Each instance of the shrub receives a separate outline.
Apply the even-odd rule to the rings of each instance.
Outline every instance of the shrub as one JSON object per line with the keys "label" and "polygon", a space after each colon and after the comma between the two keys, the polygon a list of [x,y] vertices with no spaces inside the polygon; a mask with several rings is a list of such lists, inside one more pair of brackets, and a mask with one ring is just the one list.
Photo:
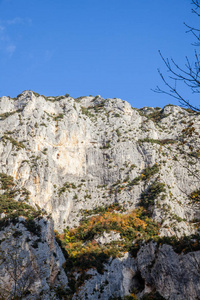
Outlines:
{"label": "shrub", "polygon": [[159,168],[157,163],[155,164],[151,167],[149,166],[143,170],[142,174],[141,175],[143,181],[148,180],[154,175],[159,172]]}
{"label": "shrub", "polygon": [[21,112],[22,110],[23,109],[19,109],[17,110],[12,112],[8,112],[0,114],[0,120],[4,120],[8,117],[18,112]]}
{"label": "shrub", "polygon": [[58,114],[55,118],[54,116],[54,121],[59,121],[59,120],[64,118],[64,115],[62,113]]}
{"label": "shrub", "polygon": [[141,175],[134,178],[129,184],[129,186],[138,185],[140,181],[147,181],[153,176],[159,172],[159,168],[157,163],[155,164],[151,167],[149,166],[143,170]]}
{"label": "shrub", "polygon": [[190,200],[192,200],[194,202],[200,202],[200,189],[196,190],[189,195]]}
{"label": "shrub", "polygon": [[12,187],[14,186],[14,184],[13,177],[8,175],[4,173],[0,173],[0,179],[1,185],[1,189],[6,190],[7,190]]}
{"label": "shrub", "polygon": [[81,108],[82,114],[84,114],[89,117],[94,117],[94,114],[91,113],[88,108],[82,107]]}
{"label": "shrub", "polygon": [[[110,256],[115,257],[119,256],[121,252],[136,249],[136,247],[132,243],[133,239],[137,239],[138,235],[142,236],[144,239],[148,239],[153,236],[157,235],[159,227],[157,223],[147,217],[145,212],[143,209],[139,209],[125,214],[121,214],[115,211],[111,211],[103,212],[99,215],[93,216],[88,218],[84,217],[79,226],[73,229],[66,228],[64,235],[60,236],[61,240],[60,244],[64,247],[68,254],[67,255],[66,269],[73,271],[75,270],[82,272],[88,268],[95,267],[102,272],[103,268],[103,263],[107,261]],[[122,240],[106,245],[100,245],[94,240],[95,236],[103,233],[104,231],[108,232],[111,231],[115,231],[120,233]],[[97,210],[101,211],[102,209]]]}
{"label": "shrub", "polygon": [[155,181],[147,188],[147,190],[141,194],[141,202],[140,204],[147,209],[151,206],[154,205],[154,200],[158,197],[160,193],[165,192],[166,192],[165,186],[164,183],[159,182]]}
{"label": "shrub", "polygon": [[[24,188],[22,191],[16,189],[14,182],[13,177],[3,173],[0,173],[0,175],[1,189],[4,190],[4,193],[0,195],[0,214],[3,213],[6,215],[5,218],[1,219],[0,222],[0,228],[2,228],[6,226],[11,222],[15,222],[15,221],[19,216],[23,216],[28,218],[27,221],[27,225],[29,221],[31,218],[32,220],[36,218],[41,215],[41,211],[40,210],[36,210],[32,207],[27,204],[22,202],[16,201],[14,199],[15,196],[20,193],[28,199],[30,192]],[[7,220],[10,219],[10,221]]]}
{"label": "shrub", "polygon": [[161,145],[172,144],[177,143],[177,140],[169,139],[165,139],[161,140],[157,139],[153,139],[145,138],[146,139],[141,139],[137,142],[141,143],[146,142],[154,144],[154,143],[157,144]]}
{"label": "shrub", "polygon": [[104,206],[100,206],[95,208],[91,210],[81,210],[82,215],[85,217],[90,216],[96,214],[104,214],[106,212],[112,212],[114,211],[125,212],[125,210],[122,205],[121,205],[117,203],[115,203],[108,205]]}
{"label": "shrub", "polygon": [[13,138],[6,135],[5,134],[2,138],[2,141],[6,141],[6,140],[10,141],[10,144],[11,142],[14,148],[14,145],[17,149],[18,150],[21,148],[25,148],[24,144],[21,142],[19,142],[14,139]]}

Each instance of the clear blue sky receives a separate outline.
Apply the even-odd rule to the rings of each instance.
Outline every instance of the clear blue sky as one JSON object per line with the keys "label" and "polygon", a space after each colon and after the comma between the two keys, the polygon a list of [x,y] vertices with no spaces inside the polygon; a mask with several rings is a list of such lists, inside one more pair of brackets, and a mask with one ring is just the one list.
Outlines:
{"label": "clear blue sky", "polygon": [[7,95],[14,97],[24,90],[29,89],[44,95],[60,95],[68,93],[73,97],[88,95],[100,95],[104,98],[118,97],[128,101],[133,107],[152,106],[163,106],[169,103],[177,104],[176,100],[161,94],[156,94],[150,90],[158,85],[163,86],[157,71],[158,66],[164,71],[164,67],[157,50],[161,50],[165,57],[174,57],[179,63],[184,63],[185,54],[192,57],[193,49],[191,45],[193,39],[191,35],[185,33],[184,21],[192,25],[195,21],[194,15],[190,12],[192,7],[189,0],[61,0],[0,0],[0,96]]}

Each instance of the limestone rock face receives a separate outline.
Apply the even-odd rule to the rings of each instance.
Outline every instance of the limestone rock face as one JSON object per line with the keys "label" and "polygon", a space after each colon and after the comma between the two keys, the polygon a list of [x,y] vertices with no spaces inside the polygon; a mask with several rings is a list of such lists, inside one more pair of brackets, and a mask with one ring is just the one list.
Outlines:
{"label": "limestone rock face", "polygon": [[38,299],[38,297],[45,300],[50,299],[58,299],[57,294],[58,289],[66,290],[68,286],[68,280],[62,267],[65,260],[61,250],[55,240],[52,221],[45,217],[38,219],[31,223],[28,223],[25,218],[21,217],[17,221],[10,222],[8,220],[1,229],[0,234],[0,295],[1,299],[10,299],[18,296],[21,299]]}
{"label": "limestone rock face", "polygon": [[[68,96],[46,97],[27,90],[15,98],[4,97],[0,98],[0,173],[14,178],[15,188],[14,199],[20,203],[27,203],[44,213],[51,214],[57,230],[61,233],[64,228],[78,225],[84,214],[89,211],[95,215],[95,211],[100,210],[112,204],[119,204],[123,213],[142,206],[154,220],[161,224],[159,235],[169,237],[175,235],[177,238],[199,232],[200,209],[199,205],[200,193],[200,150],[200,114],[176,106],[168,105],[163,108],[150,108],[135,109],[128,103],[119,99],[104,99],[99,96],[74,98]],[[139,300],[143,295],[156,292],[165,299],[200,299],[199,270],[200,252],[178,253],[169,245],[151,242],[143,245],[135,257],[127,253],[106,263],[102,274],[93,269],[86,270],[88,277],[73,295],[72,299],[100,299],[105,300],[128,295],[134,292]],[[22,299],[55,299],[62,298],[61,291],[68,290],[68,280],[62,268],[64,257],[54,238],[52,221],[44,218],[38,219],[38,227],[34,225],[35,231],[26,226],[26,220],[21,217],[14,223],[10,221],[0,231],[0,290],[4,298],[14,290],[13,268],[22,275],[21,286],[29,291]],[[123,240],[118,232],[113,231],[94,236],[94,241],[103,246],[110,243],[116,243]],[[8,188],[9,182],[6,188],[0,187],[0,196],[9,198]],[[2,209],[0,217],[6,221],[7,213]],[[78,281],[80,274],[74,272],[73,277]],[[67,295],[72,295],[70,288]],[[36,229],[40,227],[40,234]],[[15,261],[20,263],[16,266]]]}
{"label": "limestone rock face", "polygon": [[88,299],[107,299],[117,297],[123,297],[130,294],[132,287],[133,276],[137,271],[137,267],[135,261],[127,253],[121,258],[115,259],[110,261],[108,265],[106,265],[106,270],[103,274],[99,274],[96,270],[90,270],[86,273],[91,276],[90,280],[86,282],[77,295],[74,295],[73,299],[85,299],[87,294]]}
{"label": "limestone rock face", "polygon": [[145,280],[145,286],[144,290],[142,294],[145,293],[145,288],[149,293],[149,287],[156,289],[165,299],[198,299],[200,295],[199,271],[200,251],[192,252],[185,254],[178,254],[174,252],[171,246],[167,245],[163,245],[158,248],[155,246],[157,245],[152,243],[141,248],[136,259],[138,268],[140,271],[142,276]]}
{"label": "limestone rock face", "polygon": [[[200,116],[177,106],[166,106],[163,110],[156,108],[133,109],[128,102],[117,99],[103,99],[99,96],[74,99],[68,96],[54,97],[44,97],[30,91],[26,91],[13,99],[6,97],[0,98],[0,172],[12,175],[20,188],[26,188],[30,193],[29,203],[34,206],[38,205],[52,215],[56,228],[61,231],[64,227],[77,225],[82,216],[80,211],[112,203],[120,203],[127,209],[131,209],[137,206],[141,198],[141,193],[146,191],[156,181],[164,184],[165,188],[161,194],[157,196],[151,209],[154,218],[163,224],[160,235],[180,235],[194,233],[193,220],[199,219],[200,213],[199,206],[189,198],[190,194],[199,188],[199,138]],[[145,181],[141,177],[146,168],[155,164],[159,165],[159,171]],[[132,181],[139,176],[137,184]]]}
{"label": "limestone rock face", "polygon": [[164,298],[150,298],[155,299],[185,300],[189,299],[194,300],[200,297],[199,267],[200,255],[200,251],[195,252],[191,252],[185,255],[175,253],[171,246],[165,245],[159,247],[154,243],[150,243],[143,246],[138,253],[136,258],[131,257],[127,252],[123,257],[112,260],[105,266],[105,271],[102,275],[93,270],[89,270],[86,274],[91,275],[91,279],[85,282],[84,286],[79,291],[79,293],[74,296],[73,299],[98,299],[107,300],[111,298],[124,297],[133,293],[133,291],[137,291],[137,299],[141,299],[146,294],[157,291],[158,295]]}

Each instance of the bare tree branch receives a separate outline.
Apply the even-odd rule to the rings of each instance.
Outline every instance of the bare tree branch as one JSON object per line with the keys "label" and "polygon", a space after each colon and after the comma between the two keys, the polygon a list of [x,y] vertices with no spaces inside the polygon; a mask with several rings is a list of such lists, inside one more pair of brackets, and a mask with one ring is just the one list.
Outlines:
{"label": "bare tree branch", "polygon": [[164,76],[158,68],[158,72],[162,80],[166,86],[167,90],[162,89],[158,86],[152,91],[159,93],[163,93],[168,95],[176,99],[180,102],[183,107],[187,107],[195,111],[199,111],[200,113],[200,108],[191,104],[189,99],[184,98],[178,91],[177,86],[177,81],[181,81],[188,87],[192,90],[192,93],[200,93],[200,62],[197,54],[195,50],[195,57],[196,61],[193,69],[187,57],[186,58],[186,62],[185,67],[186,69],[181,68],[173,59],[169,60],[164,58],[160,51],[159,52],[159,53],[167,69],[171,74],[168,78],[173,82],[171,83],[166,80]]}
{"label": "bare tree branch", "polygon": [[195,6],[194,10],[192,7],[192,13],[194,13],[198,16],[200,16],[200,15],[197,11],[198,8],[200,8],[200,1],[198,0],[192,0],[191,4],[195,5]]}
{"label": "bare tree branch", "polygon": [[[159,74],[167,89],[163,89],[158,86],[152,91],[159,93],[163,93],[168,95],[180,101],[181,106],[189,108],[195,111],[200,112],[200,107],[194,106],[196,105],[191,104],[190,99],[189,99],[182,95],[182,92],[179,92],[180,87],[179,82],[182,82],[186,87],[190,89],[191,94],[200,94],[200,62],[199,55],[195,49],[194,54],[194,61],[192,64],[186,55],[186,62],[183,67],[179,66],[173,59],[164,58],[161,52],[159,51],[162,60],[167,70],[170,74],[168,77],[169,80],[166,79],[162,72],[158,69]],[[194,45],[196,46],[200,46],[200,29],[196,28],[184,23],[188,30],[186,32],[190,32],[193,34],[197,41]],[[198,11],[200,7],[200,0],[192,0],[191,4],[195,7],[191,9],[193,14],[194,12],[199,18],[200,14]]]}

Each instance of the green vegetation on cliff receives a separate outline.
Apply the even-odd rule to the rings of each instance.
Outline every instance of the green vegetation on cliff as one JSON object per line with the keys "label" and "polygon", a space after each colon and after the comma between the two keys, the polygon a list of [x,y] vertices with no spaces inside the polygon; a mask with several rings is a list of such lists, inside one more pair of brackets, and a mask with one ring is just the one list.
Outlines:
{"label": "green vegetation on cliff", "polygon": [[[4,228],[5,226],[9,225],[10,222],[17,222],[17,217],[22,216],[26,218],[26,224],[25,224],[28,230],[38,232],[40,228],[35,228],[38,226],[34,224],[34,219],[40,217],[41,215],[41,211],[35,209],[31,206],[26,203],[25,200],[28,200],[29,194],[29,192],[24,188],[20,190],[16,188],[13,178],[13,177],[8,175],[4,173],[0,173],[0,189],[2,192],[0,195],[0,212],[1,216],[0,223],[0,229]],[[20,195],[24,201],[18,201],[14,200],[14,197],[18,195]]]}

